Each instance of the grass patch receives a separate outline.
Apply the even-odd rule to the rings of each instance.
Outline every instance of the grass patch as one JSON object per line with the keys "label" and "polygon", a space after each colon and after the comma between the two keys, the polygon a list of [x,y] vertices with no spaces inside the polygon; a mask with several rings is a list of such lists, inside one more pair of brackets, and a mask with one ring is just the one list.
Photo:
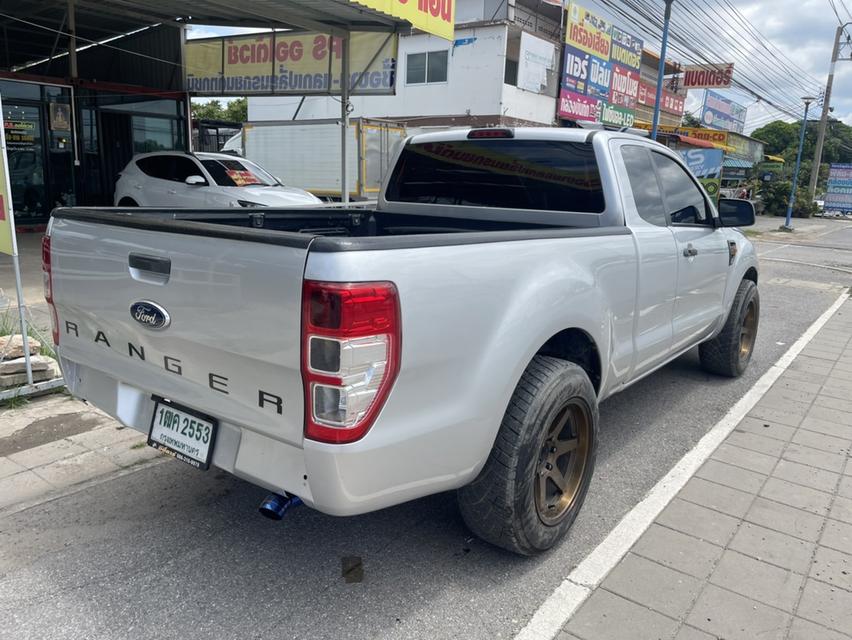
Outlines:
{"label": "grass patch", "polygon": [[25,396],[19,395],[0,402],[0,409],[6,409],[11,410],[20,408],[29,404],[29,399]]}
{"label": "grass patch", "polygon": [[[48,356],[55,359],[56,355],[53,346],[49,330],[42,331],[35,327],[31,318],[27,318],[27,328],[29,337],[38,341],[42,345],[37,354],[31,354]],[[20,333],[20,323],[17,308],[10,306],[0,314],[0,335],[12,335]]]}
{"label": "grass patch", "polygon": [[751,237],[755,237],[760,236],[764,233],[763,232],[755,230],[756,229],[746,229],[743,231],[746,236]]}
{"label": "grass patch", "polygon": [[130,449],[135,450],[141,449],[148,445],[147,444],[147,443],[143,441],[144,442],[139,442],[132,445],[131,445]]}

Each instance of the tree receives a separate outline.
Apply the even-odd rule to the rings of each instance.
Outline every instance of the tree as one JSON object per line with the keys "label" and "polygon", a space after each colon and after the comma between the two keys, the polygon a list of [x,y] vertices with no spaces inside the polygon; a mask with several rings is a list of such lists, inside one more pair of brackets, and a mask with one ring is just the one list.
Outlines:
{"label": "tree", "polygon": [[784,155],[784,152],[792,148],[794,154],[798,143],[799,125],[794,123],[789,123],[778,120],[770,123],[752,132],[750,136],[764,142],[765,144],[764,152],[773,155]]}
{"label": "tree", "polygon": [[221,120],[239,123],[244,123],[247,119],[247,99],[244,97],[228,100],[224,107],[218,99],[209,100],[205,102],[195,101],[191,102],[191,111],[193,119],[198,120]]}
{"label": "tree", "polygon": [[243,123],[247,120],[247,98],[241,97],[230,101],[225,108],[224,119],[232,122]]}
{"label": "tree", "polygon": [[682,126],[687,127],[691,127],[696,128],[702,126],[701,121],[695,116],[691,113],[685,112],[683,116],[682,122]]}

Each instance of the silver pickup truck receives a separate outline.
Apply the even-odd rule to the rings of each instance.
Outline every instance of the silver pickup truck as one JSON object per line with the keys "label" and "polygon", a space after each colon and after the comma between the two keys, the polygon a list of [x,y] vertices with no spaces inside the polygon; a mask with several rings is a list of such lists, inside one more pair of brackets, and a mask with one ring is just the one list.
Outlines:
{"label": "silver pickup truck", "polygon": [[239,209],[212,211],[147,209],[56,209],[43,245],[45,286],[63,373],[71,392],[148,435],[148,443],[197,468],[217,467],[274,492],[261,506],[266,515],[278,517],[297,500],[330,515],[360,514],[438,492],[456,489],[463,518],[480,538],[528,556],[550,548],[571,526],[585,497],[595,463],[599,403],[698,345],[705,370],[737,377],[749,363],[758,325],[757,262],[753,246],[736,227],[754,223],[754,209],[746,201],[722,200],[718,210],[675,153],[665,147],[628,133],[545,128],[537,129],[479,129],[414,136],[403,145],[375,208]]}

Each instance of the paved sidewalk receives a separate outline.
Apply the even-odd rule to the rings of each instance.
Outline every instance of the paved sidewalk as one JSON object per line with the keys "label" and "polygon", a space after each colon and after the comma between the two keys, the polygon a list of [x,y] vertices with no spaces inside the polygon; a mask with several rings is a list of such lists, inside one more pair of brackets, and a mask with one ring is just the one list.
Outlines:
{"label": "paved sidewalk", "polygon": [[83,483],[121,471],[160,456],[156,450],[146,445],[144,435],[130,428],[125,428],[105,414],[79,401],[62,394],[34,399],[22,407],[0,410],[0,513],[49,498]]}
{"label": "paved sidewalk", "polygon": [[564,627],[558,640],[663,639],[687,640],[788,638],[792,640],[852,640],[852,377],[852,301],[847,301],[820,331],[661,514]]}

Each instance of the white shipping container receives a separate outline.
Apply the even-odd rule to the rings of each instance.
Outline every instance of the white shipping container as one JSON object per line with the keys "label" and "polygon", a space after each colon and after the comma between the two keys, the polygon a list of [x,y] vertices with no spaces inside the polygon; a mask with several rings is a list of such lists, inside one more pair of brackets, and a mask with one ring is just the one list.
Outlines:
{"label": "white shipping container", "polygon": [[[341,133],[339,120],[313,120],[307,121],[253,122],[244,124],[242,134],[242,152],[244,157],[255,162],[277,177],[286,185],[302,188],[320,197],[341,198]],[[346,150],[347,182],[351,198],[371,198],[376,196],[398,148],[406,136],[405,128],[391,123],[357,118],[350,121]]]}

